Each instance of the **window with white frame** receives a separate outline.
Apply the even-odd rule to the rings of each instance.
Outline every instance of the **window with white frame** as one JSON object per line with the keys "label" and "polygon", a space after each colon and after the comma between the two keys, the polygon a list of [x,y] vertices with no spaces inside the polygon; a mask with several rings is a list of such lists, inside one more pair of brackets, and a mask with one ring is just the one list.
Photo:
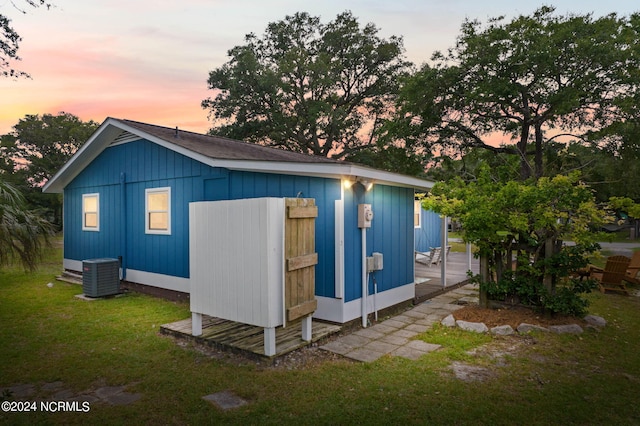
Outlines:
{"label": "window with white frame", "polygon": [[420,228],[421,226],[421,213],[422,211],[421,200],[414,200],[414,228]]}
{"label": "window with white frame", "polygon": [[149,188],[145,190],[145,231],[149,234],[171,234],[171,190],[169,186],[162,188]]}
{"label": "window with white frame", "polygon": [[87,231],[99,231],[99,193],[93,193],[91,194],[83,194],[82,199],[82,230]]}

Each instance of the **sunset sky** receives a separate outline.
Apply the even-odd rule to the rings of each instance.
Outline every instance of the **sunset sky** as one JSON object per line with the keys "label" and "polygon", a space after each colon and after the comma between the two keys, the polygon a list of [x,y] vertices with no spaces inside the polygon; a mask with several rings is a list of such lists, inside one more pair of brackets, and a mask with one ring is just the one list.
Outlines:
{"label": "sunset sky", "polygon": [[379,28],[381,37],[403,36],[407,58],[418,65],[427,62],[434,50],[445,50],[454,45],[462,21],[467,17],[485,22],[489,16],[529,14],[543,4],[555,4],[558,13],[593,13],[596,17],[615,12],[622,16],[640,10],[637,0],[574,0],[558,0],[554,2],[498,0],[341,0],[296,1],[292,0],[259,1],[255,0],[51,0],[55,8],[28,9],[24,15],[14,9],[9,0],[0,0],[0,13],[12,18],[12,26],[23,37],[18,54],[24,59],[13,66],[32,75],[32,79],[0,79],[0,135],[10,132],[19,119],[28,114],[68,112],[87,120],[101,122],[107,117],[123,118],[199,132],[208,131],[207,112],[200,107],[201,101],[213,94],[207,88],[208,72],[226,63],[228,49],[243,43],[246,33],[263,34],[267,24],[303,10],[327,22],[348,9],[364,24],[372,22]]}

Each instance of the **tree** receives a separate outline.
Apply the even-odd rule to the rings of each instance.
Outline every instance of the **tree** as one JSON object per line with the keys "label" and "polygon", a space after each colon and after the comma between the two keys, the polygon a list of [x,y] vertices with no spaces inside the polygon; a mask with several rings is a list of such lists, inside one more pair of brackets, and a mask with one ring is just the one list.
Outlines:
{"label": "tree", "polygon": [[[480,166],[478,180],[467,183],[458,178],[448,183],[437,183],[423,203],[425,207],[458,220],[462,225],[464,240],[478,246],[481,268],[480,288],[483,293],[497,298],[517,297],[520,302],[546,308],[552,311],[574,314],[581,314],[586,302],[574,295],[590,290],[590,284],[571,280],[569,285],[558,287],[561,280],[568,278],[569,273],[588,264],[585,255],[597,249],[592,227],[602,223],[604,219],[602,212],[597,206],[590,189],[580,182],[578,173],[526,182],[512,181],[502,183],[492,179],[487,166]],[[561,243],[565,238],[576,242],[576,246],[562,247]],[[513,253],[517,258],[516,269],[512,268]]]}
{"label": "tree", "polygon": [[[444,53],[436,52],[432,58],[433,65],[426,65],[404,83],[399,99],[397,121],[391,128],[396,137],[407,139],[411,144],[422,143],[427,149],[445,151],[453,147],[464,151],[473,147],[515,155],[520,159],[520,179],[544,176],[543,154],[545,145],[567,134],[579,139],[584,138],[591,132],[607,127],[627,117],[623,107],[633,104],[639,90],[638,34],[640,17],[618,18],[614,13],[596,20],[590,15],[555,16],[553,7],[544,6],[535,11],[532,16],[520,16],[507,23],[500,17],[491,19],[486,26],[475,20],[465,20],[455,47]],[[496,141],[503,141],[505,145],[497,146]]]}
{"label": "tree", "polygon": [[54,230],[51,225],[37,214],[27,210],[25,200],[18,190],[0,179],[0,265],[7,265],[16,258],[21,262],[25,269],[34,270],[41,252],[43,242],[48,244],[48,239]]}
{"label": "tree", "polygon": [[[11,20],[3,14],[0,14],[0,75],[7,77],[30,77],[26,72],[13,69],[11,65],[11,61],[19,61],[18,51],[21,38],[11,25]],[[27,6],[34,7],[45,6],[50,9],[51,5],[44,0],[24,0]],[[16,10],[22,13],[26,13],[25,9],[20,9],[14,1],[10,1]]]}
{"label": "tree", "polygon": [[408,71],[410,64],[404,60],[402,39],[397,37],[383,39],[378,36],[378,30],[372,23],[361,27],[351,12],[344,12],[327,24],[322,24],[318,18],[302,12],[270,24],[262,38],[250,33],[245,38],[246,44],[234,47],[228,53],[230,60],[222,66],[210,72],[208,86],[217,94],[202,101],[202,107],[209,110],[214,123],[211,133],[315,155],[343,158],[353,155],[374,142],[377,130],[385,117],[398,88],[399,77]]}
{"label": "tree", "polygon": [[41,186],[61,168],[86,141],[99,125],[92,121],[84,122],[72,114],[62,112],[57,115],[48,114],[38,115],[27,115],[13,127],[13,132],[0,136],[0,155],[2,159],[0,168],[5,170],[4,180],[10,182],[25,195],[31,208],[39,207],[48,210],[51,214],[53,223],[61,225],[62,221],[61,214],[62,205],[59,197],[41,193]]}

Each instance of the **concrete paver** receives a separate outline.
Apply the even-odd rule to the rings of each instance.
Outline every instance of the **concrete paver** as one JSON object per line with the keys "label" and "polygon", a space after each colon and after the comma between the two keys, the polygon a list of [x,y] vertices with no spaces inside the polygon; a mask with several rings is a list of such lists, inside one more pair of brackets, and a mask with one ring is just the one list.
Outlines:
{"label": "concrete paver", "polygon": [[390,334],[384,336],[379,339],[382,342],[390,343],[399,346],[401,346],[409,342],[408,338],[398,336],[394,334]]}
{"label": "concrete paver", "polygon": [[381,357],[385,355],[385,354],[381,352],[377,352],[372,350],[363,348],[359,348],[344,355],[352,359],[365,362],[371,362],[375,361]]}
{"label": "concrete paver", "polygon": [[385,321],[380,324],[398,329],[400,329],[407,325],[406,324],[405,322],[398,321],[392,318],[392,319],[385,320]]}
{"label": "concrete paver", "polygon": [[384,336],[385,333],[378,331],[374,328],[375,326],[374,327],[366,328],[357,331],[353,333],[355,335],[365,337],[371,339],[377,339],[383,336]]}
{"label": "concrete paver", "polygon": [[432,327],[430,326],[417,324],[415,323],[413,324],[409,324],[405,329],[410,331],[414,331],[418,333],[423,333],[430,329]]}
{"label": "concrete paver", "polygon": [[412,360],[417,360],[422,356],[440,348],[440,345],[430,343],[415,339],[416,336],[429,330],[433,325],[468,303],[477,302],[478,292],[472,284],[467,285],[435,297],[404,312],[371,327],[360,329],[351,334],[343,336],[322,346],[322,349],[336,353],[352,359],[364,362],[372,362],[386,355],[402,357]]}

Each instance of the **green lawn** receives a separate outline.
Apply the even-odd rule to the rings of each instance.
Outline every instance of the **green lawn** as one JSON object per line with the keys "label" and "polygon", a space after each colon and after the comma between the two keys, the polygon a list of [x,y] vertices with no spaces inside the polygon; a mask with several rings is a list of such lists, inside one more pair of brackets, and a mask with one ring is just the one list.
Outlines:
{"label": "green lawn", "polygon": [[[0,423],[17,424],[323,424],[542,424],[640,424],[640,298],[593,293],[591,312],[605,317],[610,324],[601,331],[587,331],[581,336],[540,334],[515,340],[521,349],[501,363],[487,356],[471,356],[465,351],[483,344],[511,345],[512,341],[436,327],[418,338],[442,344],[443,348],[416,361],[387,357],[369,365],[338,361],[301,369],[265,368],[249,361],[241,363],[210,358],[190,347],[178,346],[172,339],[159,335],[159,325],[189,317],[189,306],[137,294],[86,303],[73,297],[82,291],[79,286],[54,281],[61,264],[61,250],[52,250],[38,273],[26,274],[19,268],[0,270],[0,388],[31,383],[39,390],[43,384],[59,381],[75,395],[105,386],[128,386],[127,391],[142,394],[141,400],[126,406],[113,406],[98,402],[92,403],[89,413],[0,413]],[[496,374],[482,382],[465,383],[453,377],[448,366],[455,360],[490,367]],[[200,398],[205,395],[228,389],[249,401],[249,405],[224,413]],[[51,397],[40,390],[26,400]]]}

